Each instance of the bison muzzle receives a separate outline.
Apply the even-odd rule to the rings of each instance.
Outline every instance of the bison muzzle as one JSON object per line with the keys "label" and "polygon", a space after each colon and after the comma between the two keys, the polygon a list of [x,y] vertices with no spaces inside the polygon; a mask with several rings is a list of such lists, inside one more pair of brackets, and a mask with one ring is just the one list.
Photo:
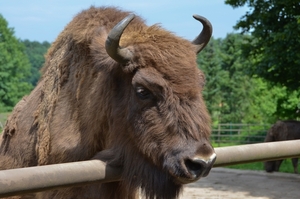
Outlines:
{"label": "bison muzzle", "polygon": [[122,168],[121,181],[101,184],[95,184],[78,187],[65,188],[28,195],[23,197],[42,198],[137,198],[140,192],[148,199],[168,199],[177,198],[184,184],[193,182],[208,175],[216,158],[214,151],[210,143],[211,124],[209,115],[202,97],[202,92],[205,81],[204,74],[197,68],[196,55],[207,45],[212,33],[212,26],[208,20],[195,14],[194,18],[202,23],[203,30],[192,43],[176,36],[157,25],[147,26],[140,17],[114,8],[103,7],[99,8],[92,7],[77,15],[65,28],[47,52],[42,78],[29,96],[25,97],[17,104],[4,129],[0,147],[0,169],[4,169],[96,159],[100,159],[115,167]]}

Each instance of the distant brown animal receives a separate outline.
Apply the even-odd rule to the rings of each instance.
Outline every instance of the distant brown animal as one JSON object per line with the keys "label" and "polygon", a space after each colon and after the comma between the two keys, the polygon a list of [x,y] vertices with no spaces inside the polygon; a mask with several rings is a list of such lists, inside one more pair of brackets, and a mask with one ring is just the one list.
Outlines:
{"label": "distant brown animal", "polygon": [[204,25],[200,35],[192,42],[178,37],[156,25],[147,27],[141,18],[115,8],[90,8],[77,15],[65,28],[48,51],[42,77],[37,86],[30,95],[22,99],[16,106],[5,127],[0,148],[0,169],[6,169],[96,159],[102,159],[112,166],[122,168],[122,181],[89,185],[73,188],[66,188],[38,193],[32,196],[38,198],[123,198],[137,198],[140,191],[147,199],[166,199],[177,198],[184,184],[193,182],[208,174],[215,160],[216,156],[209,141],[211,121],[201,94],[205,81],[204,74],[197,68],[196,55],[207,45],[212,33],[211,24],[204,17],[193,16]]}
{"label": "distant brown animal", "polygon": [[[289,120],[285,121],[278,121],[271,127],[266,136],[265,141],[266,142],[290,140],[300,139],[300,121]],[[265,171],[270,172],[279,171],[280,166],[283,160],[279,160],[275,161],[268,161],[264,163]],[[294,173],[298,173],[298,158],[292,158],[292,162],[294,170]]]}

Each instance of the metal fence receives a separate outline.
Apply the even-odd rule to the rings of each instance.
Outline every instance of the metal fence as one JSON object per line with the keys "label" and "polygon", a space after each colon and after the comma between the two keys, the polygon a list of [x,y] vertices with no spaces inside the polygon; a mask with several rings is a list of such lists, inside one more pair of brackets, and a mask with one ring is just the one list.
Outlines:
{"label": "metal fence", "polygon": [[223,144],[228,145],[233,145],[248,144],[259,143],[263,142],[268,130],[271,126],[271,124],[243,124],[225,123],[227,124],[222,124],[214,125],[212,128],[212,133],[211,138],[212,142],[217,144],[219,146]]}

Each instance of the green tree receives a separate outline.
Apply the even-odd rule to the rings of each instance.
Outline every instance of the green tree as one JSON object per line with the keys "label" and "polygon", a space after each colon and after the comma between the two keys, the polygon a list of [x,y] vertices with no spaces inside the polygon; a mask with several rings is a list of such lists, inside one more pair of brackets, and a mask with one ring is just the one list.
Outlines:
{"label": "green tree", "polygon": [[285,86],[290,90],[297,90],[300,86],[300,34],[300,5],[299,0],[274,0],[270,1],[264,0],[225,0],[225,3],[230,5],[235,8],[237,7],[248,6],[250,9],[238,22],[234,28],[239,29],[244,33],[251,33],[252,37],[244,47],[245,56],[252,57],[255,62],[253,72],[258,75],[274,83],[277,83]]}
{"label": "green tree", "polygon": [[248,74],[250,66],[250,61],[244,59],[241,55],[241,46],[244,40],[244,36],[236,34],[230,34],[224,39],[213,40],[213,37],[208,45],[198,57],[199,68],[206,74],[206,85],[203,94],[205,100],[209,111],[210,111],[214,124],[221,123],[241,123],[247,114],[248,109],[251,104],[251,100],[249,96],[249,90],[252,89],[251,78]]}
{"label": "green tree", "polygon": [[300,119],[300,90],[296,90],[292,91],[286,88],[286,87],[282,87],[280,93],[277,93],[278,98],[277,99],[277,105],[275,115],[276,115],[278,119]]}
{"label": "green tree", "polygon": [[249,108],[250,102],[249,90],[252,89],[251,81],[251,77],[247,73],[250,67],[250,61],[243,59],[242,55],[241,47],[245,37],[247,37],[237,34],[228,34],[225,39],[222,40],[221,47],[221,56],[222,60],[221,65],[221,70],[226,71],[228,74],[229,79],[223,87],[222,91],[224,100],[222,108],[222,113],[223,123],[241,123],[244,117],[247,113],[247,109]]}
{"label": "green tree", "polygon": [[273,123],[278,119],[279,119],[277,115],[275,114],[277,110],[277,104],[278,98],[282,95],[284,95],[283,90],[282,88],[273,86],[265,80],[261,78],[257,77],[252,77],[250,82],[252,86],[252,88],[247,91],[248,93],[248,98],[250,102],[249,106],[243,119],[244,124],[245,123],[259,123],[264,124],[269,123],[269,124]]}
{"label": "green tree", "polygon": [[299,103],[300,91],[289,91],[286,87],[278,86],[274,86],[264,79],[250,74],[250,70],[254,62],[252,59],[245,59],[242,55],[242,46],[246,39],[252,38],[251,36],[236,34],[228,34],[226,38],[216,40],[212,38],[207,46],[198,56],[198,60],[199,68],[203,71],[206,76],[206,83],[203,95],[214,124],[223,123],[273,123],[278,119],[287,119],[299,117]]}
{"label": "green tree", "polygon": [[30,74],[30,65],[27,57],[24,52],[24,47],[18,40],[14,35],[13,29],[8,27],[7,21],[0,14],[0,112],[9,111],[19,101],[21,97],[30,92],[32,87],[26,80]]}
{"label": "green tree", "polygon": [[221,112],[223,101],[223,92],[222,90],[223,86],[227,84],[229,80],[228,73],[221,68],[221,63],[222,59],[220,57],[220,45],[221,39],[216,40],[212,38],[206,47],[198,56],[197,60],[199,67],[204,73],[206,77],[206,84],[203,91],[203,96],[206,102],[207,107],[211,115],[212,120],[215,124],[221,122],[222,118]]}
{"label": "green tree", "polygon": [[40,77],[40,70],[43,65],[45,61],[45,60],[44,56],[50,46],[50,43],[45,41],[46,42],[41,43],[36,41],[34,41],[25,40],[21,42],[25,45],[25,52],[31,64],[31,75],[28,80],[34,87],[37,83]]}

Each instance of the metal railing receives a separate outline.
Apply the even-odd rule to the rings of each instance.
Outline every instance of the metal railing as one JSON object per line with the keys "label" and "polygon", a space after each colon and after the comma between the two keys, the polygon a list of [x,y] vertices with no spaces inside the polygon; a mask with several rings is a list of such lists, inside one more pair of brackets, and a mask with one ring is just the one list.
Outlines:
{"label": "metal railing", "polygon": [[229,144],[233,145],[248,144],[259,143],[263,142],[268,130],[269,129],[271,125],[269,124],[239,124],[228,123],[224,124],[213,125],[212,130],[211,140],[219,146],[223,144]]}

